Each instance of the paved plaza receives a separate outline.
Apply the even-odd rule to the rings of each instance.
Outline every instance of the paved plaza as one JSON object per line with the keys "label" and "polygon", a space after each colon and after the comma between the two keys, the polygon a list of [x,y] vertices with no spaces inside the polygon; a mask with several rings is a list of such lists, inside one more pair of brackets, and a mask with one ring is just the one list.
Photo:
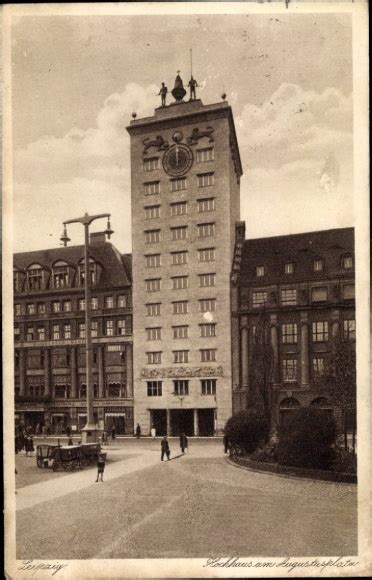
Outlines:
{"label": "paved plaza", "polygon": [[172,461],[160,462],[160,440],[143,439],[121,439],[109,443],[104,483],[95,483],[96,468],[70,473],[59,473],[37,468],[35,457],[16,456],[17,477],[17,559],[85,559],[238,556],[264,556],[357,555],[357,487],[352,485],[289,478],[243,470],[230,464],[224,454],[221,440],[189,440],[189,454],[181,455],[177,439],[170,439]]}

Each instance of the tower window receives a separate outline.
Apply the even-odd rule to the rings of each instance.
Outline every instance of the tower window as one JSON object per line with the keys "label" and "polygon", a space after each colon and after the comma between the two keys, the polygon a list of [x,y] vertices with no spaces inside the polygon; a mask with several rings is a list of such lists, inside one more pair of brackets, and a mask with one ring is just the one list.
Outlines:
{"label": "tower window", "polygon": [[173,314],[179,315],[180,314],[187,314],[188,312],[188,301],[176,301],[178,302],[173,302]]}
{"label": "tower window", "polygon": [[155,279],[149,279],[145,280],[146,287],[146,291],[149,292],[153,292],[160,291],[161,281],[160,277]]}
{"label": "tower window", "polygon": [[155,268],[160,267],[161,263],[161,254],[153,254],[149,255],[146,255],[146,266],[149,268]]}
{"label": "tower window", "polygon": [[174,217],[172,216],[186,215],[187,213],[187,202],[176,202],[170,204],[171,210],[171,216]]}
{"label": "tower window", "polygon": [[188,326],[186,325],[184,326],[174,326],[173,329],[173,338],[176,339],[183,339],[188,338]]}
{"label": "tower window", "polygon": [[206,174],[201,174],[197,176],[198,182],[198,186],[201,187],[212,186],[214,183],[214,173],[204,173]]}
{"label": "tower window", "polygon": [[212,197],[210,198],[206,198],[197,200],[198,206],[198,212],[201,213],[215,210],[215,199],[216,198]]}
{"label": "tower window", "polygon": [[215,379],[202,379],[201,382],[201,394],[204,395],[216,395],[216,386],[217,380]]}
{"label": "tower window", "polygon": [[160,237],[161,231],[160,229],[155,229],[157,230],[149,230],[145,231],[145,243],[148,244],[156,243],[160,241]]}
{"label": "tower window", "polygon": [[147,364],[151,365],[154,364],[161,364],[161,358],[162,352],[160,351],[156,352],[148,352],[146,353],[147,357]]}
{"label": "tower window", "polygon": [[206,248],[198,250],[198,258],[199,262],[208,262],[215,261],[215,248]]}
{"label": "tower window", "polygon": [[255,271],[256,277],[261,277],[265,275],[265,267],[262,265],[255,267]]}
{"label": "tower window", "polygon": [[172,288],[175,290],[185,289],[188,288],[188,276],[181,276],[177,277],[173,277],[172,280]]}
{"label": "tower window", "polygon": [[216,349],[201,349],[200,352],[200,358],[201,362],[215,362],[216,360]]}
{"label": "tower window", "polygon": [[184,190],[187,188],[187,182],[186,178],[182,177],[183,178],[176,178],[171,180],[171,191],[173,192],[177,191]]}
{"label": "tower window", "polygon": [[33,303],[28,303],[26,309],[28,315],[32,315],[35,314],[35,304]]}
{"label": "tower window", "polygon": [[173,380],[174,390],[174,395],[179,396],[185,396],[189,395],[189,381],[187,380],[175,380],[174,382]]}
{"label": "tower window", "polygon": [[211,237],[215,235],[215,223],[207,223],[205,224],[198,224],[198,235],[200,238]]}
{"label": "tower window", "polygon": [[161,314],[161,303],[152,303],[150,304],[146,304],[146,315],[149,316],[160,316]]}
{"label": "tower window", "polygon": [[160,205],[155,205],[153,206],[148,206],[144,208],[145,210],[145,219],[152,219],[159,218],[160,216]]}
{"label": "tower window", "polygon": [[216,276],[213,272],[209,274],[203,274],[199,275],[199,286],[202,287],[213,287],[215,286],[215,282]]}
{"label": "tower window", "polygon": [[173,252],[171,253],[172,259],[172,265],[182,265],[187,263],[188,253],[187,251],[181,251],[179,252]]}
{"label": "tower window", "polygon": [[211,337],[215,337],[216,335],[216,324],[211,323],[213,324],[200,324],[200,335],[202,338]]}
{"label": "tower window", "polygon": [[183,240],[187,238],[187,226],[181,226],[177,227],[171,228],[171,237],[172,241],[176,241]]}
{"label": "tower window", "polygon": [[91,337],[94,338],[98,336],[98,322],[96,321],[92,321],[91,324]]}
{"label": "tower window", "polygon": [[207,299],[203,299],[199,300],[199,308],[200,312],[214,312],[216,309],[216,299],[214,298],[209,298]]}
{"label": "tower window", "polygon": [[173,362],[177,364],[181,363],[188,363],[189,361],[189,351],[187,350],[179,350],[177,351],[173,351]]}
{"label": "tower window", "polygon": [[144,183],[144,191],[145,195],[149,195],[158,194],[160,193],[160,181],[155,181],[153,182],[148,182]]}
{"label": "tower window", "polygon": [[147,339],[148,341],[157,340],[161,340],[161,327],[154,327],[152,328],[147,328],[146,331],[147,335]]}
{"label": "tower window", "polygon": [[207,147],[209,148],[200,149],[196,151],[196,161],[197,163],[201,163],[211,161],[215,160],[214,159],[214,148],[212,147]]}
{"label": "tower window", "polygon": [[162,381],[147,381],[147,396],[162,396]]}
{"label": "tower window", "polygon": [[143,164],[144,166],[144,171],[151,171],[155,170],[159,168],[159,158],[157,157],[151,157],[153,158],[149,158],[145,159]]}

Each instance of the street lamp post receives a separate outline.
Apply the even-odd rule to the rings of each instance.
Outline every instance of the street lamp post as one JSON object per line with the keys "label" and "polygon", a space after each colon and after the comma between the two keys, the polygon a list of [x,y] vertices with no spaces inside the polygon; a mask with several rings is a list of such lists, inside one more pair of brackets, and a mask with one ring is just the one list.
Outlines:
{"label": "street lamp post", "polygon": [[110,238],[112,232],[110,222],[110,214],[105,213],[89,216],[86,212],[83,217],[73,219],[63,222],[64,230],[60,239],[66,247],[69,240],[67,233],[66,224],[79,223],[83,225],[85,234],[84,255],[85,265],[84,272],[85,302],[85,331],[86,353],[86,386],[87,408],[87,422],[82,431],[82,443],[98,442],[99,432],[94,421],[93,400],[94,396],[93,389],[92,356],[91,323],[90,274],[89,249],[89,227],[92,222],[101,218],[107,218],[107,227],[104,233]]}

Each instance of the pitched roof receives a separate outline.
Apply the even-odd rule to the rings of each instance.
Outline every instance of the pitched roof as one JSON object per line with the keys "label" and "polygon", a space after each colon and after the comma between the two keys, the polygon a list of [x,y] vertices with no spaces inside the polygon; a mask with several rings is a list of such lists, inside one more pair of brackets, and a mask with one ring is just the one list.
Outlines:
{"label": "pitched roof", "polygon": [[[131,256],[127,254],[122,255],[110,242],[100,244],[94,245],[90,245],[89,250],[90,257],[102,266],[103,270],[97,288],[102,287],[131,286]],[[84,245],[77,245],[79,246],[64,247],[19,253],[15,253],[13,259],[14,267],[21,270],[25,270],[32,264],[39,264],[50,271],[55,262],[60,260],[65,261],[70,265],[76,267],[80,261],[84,258]]]}
{"label": "pitched roof", "polygon": [[[253,239],[244,241],[242,254],[240,276],[240,283],[261,286],[267,284],[288,281],[304,281],[314,277],[313,266],[314,259],[322,257],[325,261],[324,271],[316,275],[317,279],[331,276],[346,275],[341,265],[341,257],[346,254],[354,254],[354,228],[335,229],[280,236]],[[294,262],[295,266],[293,275],[284,276],[284,264],[288,262]],[[256,278],[255,267],[261,265],[265,266],[265,276]]]}

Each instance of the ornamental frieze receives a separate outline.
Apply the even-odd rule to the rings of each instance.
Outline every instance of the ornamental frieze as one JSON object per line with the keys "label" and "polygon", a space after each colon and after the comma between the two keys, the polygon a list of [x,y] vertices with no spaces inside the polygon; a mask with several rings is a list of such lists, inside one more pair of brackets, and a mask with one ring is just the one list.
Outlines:
{"label": "ornamental frieze", "polygon": [[209,141],[210,142],[214,142],[214,139],[213,134],[214,130],[212,127],[208,126],[205,130],[201,130],[198,128],[194,128],[190,136],[188,137],[187,142],[191,145],[198,144],[199,140],[205,137],[207,137]]}
{"label": "ornamental frieze", "polygon": [[143,378],[171,378],[200,377],[207,377],[222,376],[223,372],[223,366],[218,366],[216,367],[178,367],[160,368],[152,369],[144,368],[141,373]]}

